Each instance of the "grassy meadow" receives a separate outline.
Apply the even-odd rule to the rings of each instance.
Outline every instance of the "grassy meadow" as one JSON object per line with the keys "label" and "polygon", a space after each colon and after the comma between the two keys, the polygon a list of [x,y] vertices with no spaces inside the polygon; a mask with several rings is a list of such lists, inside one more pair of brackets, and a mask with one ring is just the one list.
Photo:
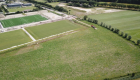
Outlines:
{"label": "grassy meadow", "polygon": [[18,7],[14,8],[8,8],[8,11],[11,12],[21,11],[28,10],[32,10],[36,7],[32,6],[28,6],[30,7],[22,7],[16,8]]}
{"label": "grassy meadow", "polygon": [[23,17],[15,18],[2,20],[0,21],[2,24],[4,28],[9,27],[20,25],[28,23],[36,22],[40,21],[47,20],[46,18],[41,16],[42,15],[30,15],[32,16],[27,16]]}
{"label": "grassy meadow", "polygon": [[58,2],[53,2],[49,3],[46,3],[52,5],[54,7],[58,5],[60,3]]}
{"label": "grassy meadow", "polygon": [[110,25],[115,28],[117,28],[126,33],[127,33],[132,36],[132,39],[136,41],[136,40],[140,39],[140,12],[138,11],[119,11],[121,12],[107,13],[101,14],[91,15],[87,16],[94,19],[96,19],[100,22],[98,23],[103,22],[107,24],[105,25]]}
{"label": "grassy meadow", "polygon": [[24,31],[20,30],[14,30],[16,31],[4,32],[6,33],[1,33],[0,36],[1,40],[0,38],[0,42],[1,46],[0,44],[0,50],[11,47],[17,45],[21,44],[32,41],[26,34]]}
{"label": "grassy meadow", "polygon": [[[0,56],[0,75],[1,75],[0,79],[3,80],[33,80],[37,79],[42,80],[102,80],[105,78],[109,78],[116,77],[130,73],[136,72],[140,72],[140,48],[136,46],[132,43],[113,33],[104,28],[97,25],[93,24],[95,26],[99,29],[95,30],[92,28],[88,28],[84,30],[71,34],[48,41],[40,44],[27,47],[16,50],[8,53],[2,54]],[[85,22],[91,25],[92,23]]]}
{"label": "grassy meadow", "polygon": [[46,37],[57,34],[71,30],[78,29],[78,28],[82,28],[84,27],[77,24],[75,24],[67,20],[62,20],[64,21],[53,22],[55,23],[49,23],[41,25],[30,27],[25,28],[34,38],[38,39]]}

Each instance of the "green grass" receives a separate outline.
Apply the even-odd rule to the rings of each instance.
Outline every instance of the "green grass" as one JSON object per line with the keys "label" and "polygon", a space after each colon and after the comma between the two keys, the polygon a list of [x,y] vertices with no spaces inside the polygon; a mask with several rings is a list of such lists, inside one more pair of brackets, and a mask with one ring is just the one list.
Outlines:
{"label": "green grass", "polygon": [[46,0],[36,0],[34,1],[42,2],[46,2]]}
{"label": "green grass", "polygon": [[17,31],[13,31],[2,33],[0,35],[0,50],[14,46],[25,43],[31,41],[31,39],[26,35],[27,34],[23,32],[25,31],[19,30],[15,30]]}
{"label": "green grass", "polygon": [[36,22],[40,21],[47,20],[46,18],[41,16],[42,15],[31,15],[33,16],[28,16],[16,18],[8,19],[2,20],[0,21],[2,24],[4,28],[9,27],[20,25],[28,23]]}
{"label": "green grass", "polygon": [[108,25],[112,25],[112,27],[120,29],[122,31],[129,33],[129,36],[130,34],[133,38],[133,40],[135,40],[140,39],[140,31],[139,33],[140,29],[140,25],[139,20],[140,22],[140,12],[136,11],[122,11],[120,12],[109,13],[103,14],[91,15],[87,16],[94,19],[96,19],[100,22],[98,23],[102,22],[106,23]]}
{"label": "green grass", "polygon": [[9,8],[8,11],[11,12],[21,11],[28,10],[32,10],[36,7],[32,6],[29,6],[31,7],[23,7],[19,8],[21,7],[17,8]]}
{"label": "green grass", "polygon": [[50,3],[46,3],[52,5],[54,7],[58,5],[60,3],[58,2],[54,2]]}
{"label": "green grass", "polygon": [[[101,27],[94,24],[92,24],[98,28],[97,30],[92,29],[94,28],[89,28],[82,31],[78,32],[65,36],[40,44],[29,47],[24,48],[11,52],[0,55],[0,71],[0,75],[2,75],[0,78],[2,80],[33,80],[37,79],[44,80],[93,80],[102,80],[105,78],[110,78],[128,74],[128,73],[139,72],[140,70],[140,48],[139,48],[132,43],[128,41],[106,29]],[[30,49],[34,49],[38,46],[40,46],[40,48],[35,50],[30,51]],[[91,25],[91,23],[85,22],[87,23]],[[24,52],[24,51],[28,51],[29,52]]]}
{"label": "green grass", "polygon": [[86,15],[86,11],[75,9],[68,7],[63,7],[69,11],[70,9],[70,14],[73,15],[77,16],[78,17],[84,17],[82,16]]}
{"label": "green grass", "polygon": [[29,27],[25,28],[34,38],[38,39],[46,37],[57,34],[67,31],[72,30],[79,28],[84,28],[82,27],[81,26],[66,20],[62,20],[64,21],[60,21],[52,23],[51,23],[40,25],[39,26]]}

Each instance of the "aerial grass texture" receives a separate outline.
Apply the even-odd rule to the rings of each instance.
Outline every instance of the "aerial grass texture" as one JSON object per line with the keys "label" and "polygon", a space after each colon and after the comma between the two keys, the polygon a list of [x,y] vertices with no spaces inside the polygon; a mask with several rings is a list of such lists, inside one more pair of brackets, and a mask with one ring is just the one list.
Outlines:
{"label": "aerial grass texture", "polygon": [[4,28],[9,27],[20,25],[29,23],[36,22],[40,21],[47,20],[47,18],[43,17],[40,15],[31,15],[33,16],[28,16],[16,18],[8,19],[2,20],[0,21],[2,24]]}
{"label": "aerial grass texture", "polygon": [[25,7],[20,7],[12,8],[8,8],[9,13],[10,12],[14,12],[27,10],[32,10],[36,7],[32,6],[27,7],[29,6]]}
{"label": "aerial grass texture", "polygon": [[53,2],[49,3],[46,3],[53,6],[54,7],[58,5],[60,3],[58,2]]}
{"label": "aerial grass texture", "polygon": [[24,31],[20,30],[14,30],[16,31],[12,31],[3,33],[0,34],[0,50],[14,46],[28,42],[32,41]]}
{"label": "aerial grass texture", "polygon": [[110,24],[113,28],[117,28],[126,33],[128,33],[128,35],[131,35],[133,40],[135,41],[139,39],[140,39],[140,12],[136,11],[121,11],[119,12],[109,13],[99,14],[93,15],[89,15],[88,17],[93,19],[97,19],[99,22],[100,23],[102,22],[109,26]]}
{"label": "aerial grass texture", "polygon": [[71,30],[78,29],[78,28],[82,28],[84,27],[77,24],[71,22],[67,20],[62,20],[64,21],[61,21],[50,23],[45,24],[31,27],[24,28],[36,39],[38,39],[46,37],[57,34]]}
{"label": "aerial grass texture", "polygon": [[92,28],[88,28],[82,31],[81,31],[65,36],[40,44],[27,47],[7,53],[0,55],[0,75],[1,75],[0,79],[3,80],[32,80],[36,79],[45,80],[94,80],[102,80],[106,78],[119,77],[117,76],[125,75],[129,73],[138,72],[140,71],[140,48],[139,48],[132,43],[113,33],[104,28],[91,23],[86,22],[86,23],[91,25],[91,24],[98,28],[99,29],[95,30]]}

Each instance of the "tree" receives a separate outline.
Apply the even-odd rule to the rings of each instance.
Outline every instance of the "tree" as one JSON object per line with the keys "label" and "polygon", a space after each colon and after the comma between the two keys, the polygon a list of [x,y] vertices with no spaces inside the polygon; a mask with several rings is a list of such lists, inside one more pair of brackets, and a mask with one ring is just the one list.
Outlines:
{"label": "tree", "polygon": [[128,39],[128,40],[132,40],[130,39],[132,38],[129,34]]}
{"label": "tree", "polygon": [[84,19],[85,21],[88,17],[86,14],[84,17]]}
{"label": "tree", "polygon": [[140,44],[140,40],[137,40],[137,45],[139,45]]}

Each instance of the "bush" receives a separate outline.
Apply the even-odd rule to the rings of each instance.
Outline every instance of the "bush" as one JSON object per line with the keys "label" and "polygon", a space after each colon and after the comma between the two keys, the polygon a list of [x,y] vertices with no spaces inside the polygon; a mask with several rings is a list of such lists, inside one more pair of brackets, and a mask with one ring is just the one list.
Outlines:
{"label": "bush", "polygon": [[95,20],[95,24],[98,24],[98,20]]}
{"label": "bush", "polygon": [[88,17],[86,14],[84,17],[84,19],[85,21]]}
{"label": "bush", "polygon": [[112,28],[111,31],[114,31],[114,28]]}
{"label": "bush", "polygon": [[94,18],[92,22],[95,23],[95,19]]}
{"label": "bush", "polygon": [[137,45],[139,45],[140,44],[140,40],[137,40]]}
{"label": "bush", "polygon": [[129,34],[128,39],[128,40],[132,40],[130,39],[132,38]]}
{"label": "bush", "polygon": [[111,30],[111,24],[109,27],[109,30]]}
{"label": "bush", "polygon": [[106,28],[108,28],[108,25],[106,25]]}
{"label": "bush", "polygon": [[103,22],[101,22],[100,26],[103,26]]}
{"label": "bush", "polygon": [[121,32],[121,36],[125,35],[123,34],[125,33]]}
{"label": "bush", "polygon": [[104,22],[103,27],[105,27],[105,23]]}
{"label": "bush", "polygon": [[127,38],[128,34],[126,33],[125,32],[124,38]]}

